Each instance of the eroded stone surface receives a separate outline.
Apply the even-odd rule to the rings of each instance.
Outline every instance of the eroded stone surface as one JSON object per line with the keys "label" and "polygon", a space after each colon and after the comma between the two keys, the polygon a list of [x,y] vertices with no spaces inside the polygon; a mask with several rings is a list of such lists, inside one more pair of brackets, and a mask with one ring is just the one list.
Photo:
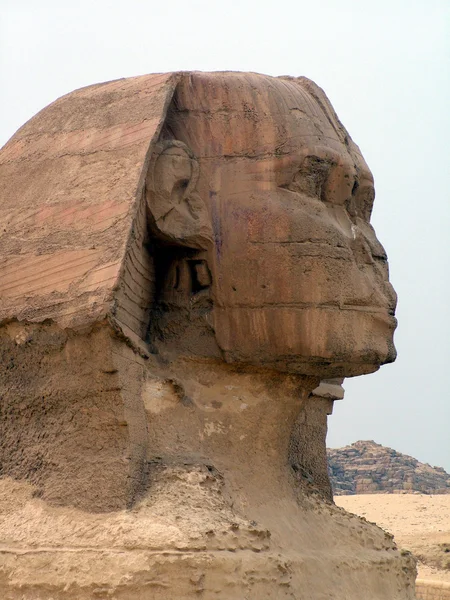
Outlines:
{"label": "eroded stone surface", "polygon": [[359,441],[343,448],[328,450],[330,476],[335,494],[340,495],[370,493],[381,493],[418,492],[431,494],[450,493],[450,476],[442,467],[435,467],[420,462],[414,458],[378,444],[373,441]]}
{"label": "eroded stone surface", "polygon": [[388,281],[386,256],[369,223],[374,193],[371,172],[320,88],[308,80],[236,73],[183,73],[147,76],[102,84],[71,93],[43,110],[12,138],[0,155],[2,223],[0,277],[1,358],[5,376],[0,383],[1,471],[0,487],[1,591],[7,599],[162,598],[224,598],[359,599],[402,600],[413,598],[414,565],[411,557],[400,555],[385,532],[332,506],[325,451],[326,420],[343,377],[372,372],[395,357],[393,342],[395,295]]}

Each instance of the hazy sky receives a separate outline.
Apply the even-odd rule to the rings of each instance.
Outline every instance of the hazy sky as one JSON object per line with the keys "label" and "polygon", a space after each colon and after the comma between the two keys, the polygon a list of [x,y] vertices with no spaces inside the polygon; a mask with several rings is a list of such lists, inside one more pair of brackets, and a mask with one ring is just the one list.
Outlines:
{"label": "hazy sky", "polygon": [[254,0],[169,0],[71,0],[0,0],[0,145],[39,110],[63,94],[89,84],[139,74],[180,70],[238,70],[309,77],[325,89],[339,116],[364,155],[375,176],[377,197],[372,222],[389,255],[392,282],[398,293],[397,362],[369,376],[346,380],[346,400],[337,403],[329,424],[328,445],[336,447],[361,439],[371,439],[450,471],[450,248],[450,195],[449,191],[450,135],[450,0]]}

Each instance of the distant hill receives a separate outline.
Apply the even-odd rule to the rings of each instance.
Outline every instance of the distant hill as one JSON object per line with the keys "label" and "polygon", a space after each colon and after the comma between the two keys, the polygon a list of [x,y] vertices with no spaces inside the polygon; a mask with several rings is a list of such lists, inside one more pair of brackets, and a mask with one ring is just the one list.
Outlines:
{"label": "distant hill", "polygon": [[350,495],[354,494],[418,492],[428,494],[441,494],[450,493],[450,476],[443,468],[431,466],[420,462],[414,458],[378,444],[373,441],[358,441],[351,445],[339,449],[327,449],[330,478],[334,495]]}

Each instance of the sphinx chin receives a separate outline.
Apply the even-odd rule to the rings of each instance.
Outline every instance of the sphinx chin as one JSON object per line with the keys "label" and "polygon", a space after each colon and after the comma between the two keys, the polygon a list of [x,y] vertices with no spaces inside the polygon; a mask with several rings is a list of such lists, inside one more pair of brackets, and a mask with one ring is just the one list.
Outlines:
{"label": "sphinx chin", "polygon": [[326,376],[341,377],[351,377],[370,374],[375,372],[383,365],[394,362],[397,355],[392,336],[379,338],[371,335],[365,346],[363,341],[359,346],[349,346],[343,350],[342,346],[333,353],[333,358]]}
{"label": "sphinx chin", "polygon": [[283,372],[324,378],[335,377],[351,377],[375,372],[381,365],[394,361],[396,354],[393,339],[396,322],[386,311],[359,308],[342,310],[320,306],[303,308],[283,307],[246,308],[215,310],[215,329],[216,339],[227,363],[238,363],[270,368]]}
{"label": "sphinx chin", "polygon": [[[271,369],[284,373],[289,373],[294,375],[311,376],[319,379],[338,378],[346,378],[370,374],[376,372],[380,366],[389,361],[381,358],[378,359],[352,355],[348,355],[331,360],[328,358],[318,356],[312,357],[286,356],[270,360],[254,361],[241,361],[254,366]],[[228,360],[228,362],[237,362],[234,360]]]}
{"label": "sphinx chin", "polygon": [[299,375],[318,376],[322,379],[339,377],[344,378],[370,374],[376,372],[382,365],[394,362],[397,355],[392,336],[378,338],[371,336],[366,345],[363,345],[364,340],[360,340],[360,344],[346,344],[344,339],[336,339],[321,353],[308,353],[301,355],[286,355],[278,357],[271,357],[267,356],[260,362],[266,366],[280,371]]}
{"label": "sphinx chin", "polygon": [[394,362],[397,355],[392,339],[383,339],[377,344],[373,344],[369,347],[358,349],[349,348],[348,352],[341,354],[336,354],[334,360],[330,365],[326,377],[352,377],[370,374],[376,372],[382,365]]}

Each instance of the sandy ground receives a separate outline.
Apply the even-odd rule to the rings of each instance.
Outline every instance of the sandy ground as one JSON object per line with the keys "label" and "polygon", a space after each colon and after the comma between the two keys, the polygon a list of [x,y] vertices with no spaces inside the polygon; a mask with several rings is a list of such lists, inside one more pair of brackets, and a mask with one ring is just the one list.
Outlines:
{"label": "sandy ground", "polygon": [[419,559],[418,566],[418,578],[450,582],[450,495],[396,494],[368,494],[351,496],[338,496],[334,498],[336,504],[377,524],[394,535],[397,546],[409,550]]}

